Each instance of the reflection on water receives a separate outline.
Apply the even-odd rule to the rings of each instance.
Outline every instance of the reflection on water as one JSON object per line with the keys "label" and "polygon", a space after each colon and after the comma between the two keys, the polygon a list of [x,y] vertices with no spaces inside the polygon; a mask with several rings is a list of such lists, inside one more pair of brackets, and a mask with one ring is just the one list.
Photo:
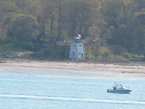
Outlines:
{"label": "reflection on water", "polygon": [[[95,76],[93,75],[85,73],[69,71],[42,70],[40,69],[26,69],[2,68],[0,69],[5,69],[0,71],[0,85],[1,83],[0,92],[0,109],[24,109],[22,108],[31,109],[86,109],[110,109],[115,108],[120,109],[124,108],[131,109],[144,109],[145,107],[145,90],[144,85],[145,87],[145,81],[144,79],[140,79],[140,77],[136,77],[136,79],[130,79],[131,78],[129,77],[124,77],[129,79],[121,79],[117,80],[118,77],[114,76],[114,79],[104,79],[98,78],[100,79],[80,78],[83,77],[90,77]],[[114,83],[114,82],[123,84],[124,85],[128,88],[134,89],[133,90],[130,94],[119,94],[107,93],[107,89],[111,87]],[[67,75],[73,77],[71,78],[67,78],[59,77],[60,73],[60,71],[63,75]],[[48,75],[44,72],[49,72],[49,74]],[[100,75],[95,75],[97,77],[98,76],[104,76]],[[30,75],[30,72],[34,72],[32,73]],[[76,77],[81,77],[79,78],[74,78]],[[53,77],[56,76],[57,74],[57,77]]]}

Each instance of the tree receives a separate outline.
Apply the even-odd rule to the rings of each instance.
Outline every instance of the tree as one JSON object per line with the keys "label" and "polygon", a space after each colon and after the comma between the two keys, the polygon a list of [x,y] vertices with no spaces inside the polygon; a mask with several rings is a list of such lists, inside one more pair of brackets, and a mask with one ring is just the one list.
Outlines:
{"label": "tree", "polygon": [[122,23],[120,22],[123,15],[124,9],[123,7],[126,5],[124,4],[123,0],[105,0],[103,4],[103,5],[100,10],[105,20],[108,24],[108,27],[113,26],[116,28]]}
{"label": "tree", "polygon": [[133,21],[131,26],[133,26],[134,27],[132,33],[132,37],[134,37],[136,44],[135,44],[139,50],[145,50],[145,36],[144,32],[145,28],[145,19],[144,21],[145,17],[145,8],[143,9],[139,12],[135,13],[134,16]]}
{"label": "tree", "polygon": [[20,14],[16,16],[10,21],[10,23],[8,27],[7,33],[7,37],[13,40],[13,42],[22,43],[26,43],[33,40],[34,39],[36,39],[38,34],[39,34],[39,30],[38,29],[39,25],[36,18],[34,16],[28,15]]}
{"label": "tree", "polygon": [[88,34],[88,30],[89,28],[92,24],[92,18],[94,13],[93,12],[94,5],[95,3],[96,4],[98,3],[94,2],[93,3],[92,5],[89,1],[85,0],[74,0],[72,1],[71,1],[67,4],[69,4],[68,13],[68,20],[70,32],[69,33],[71,37],[72,38],[76,33],[80,33],[83,36],[87,36]]}
{"label": "tree", "polygon": [[3,39],[1,40],[6,39],[6,29],[7,25],[11,18],[15,13],[16,9],[17,11],[17,5],[16,7],[15,2],[13,2],[10,0],[2,0],[0,3],[0,39]]}
{"label": "tree", "polygon": [[57,35],[53,33],[56,32],[55,29],[57,27],[54,27],[55,19],[56,21],[57,10],[56,6],[57,6],[55,2],[57,1],[55,0],[51,1],[53,0],[41,0],[40,4],[41,2],[41,12],[38,17],[39,18],[37,18],[41,26],[44,27],[42,26],[46,27],[49,32],[49,35],[51,36],[55,35],[53,36]]}

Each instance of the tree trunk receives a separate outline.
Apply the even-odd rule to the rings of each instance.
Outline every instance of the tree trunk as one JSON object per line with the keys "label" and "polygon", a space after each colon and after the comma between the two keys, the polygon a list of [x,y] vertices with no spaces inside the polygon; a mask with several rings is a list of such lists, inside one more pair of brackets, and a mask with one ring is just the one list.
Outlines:
{"label": "tree trunk", "polygon": [[60,42],[60,37],[61,25],[61,1],[59,0],[59,16],[58,29],[58,39]]}
{"label": "tree trunk", "polygon": [[53,25],[54,17],[55,16],[51,15],[51,23],[50,32],[50,36],[52,36],[53,29]]}

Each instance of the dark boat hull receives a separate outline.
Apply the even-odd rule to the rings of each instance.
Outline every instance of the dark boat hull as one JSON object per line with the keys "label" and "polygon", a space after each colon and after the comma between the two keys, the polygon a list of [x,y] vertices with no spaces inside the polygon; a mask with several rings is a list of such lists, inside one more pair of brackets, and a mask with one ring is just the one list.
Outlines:
{"label": "dark boat hull", "polygon": [[109,90],[108,88],[107,93],[129,93],[133,90]]}

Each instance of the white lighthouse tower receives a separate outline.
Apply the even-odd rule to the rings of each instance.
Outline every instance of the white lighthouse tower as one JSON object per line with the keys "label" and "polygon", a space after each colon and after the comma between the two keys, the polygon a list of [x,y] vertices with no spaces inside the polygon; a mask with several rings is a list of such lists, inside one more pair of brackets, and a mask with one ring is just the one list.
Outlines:
{"label": "white lighthouse tower", "polygon": [[74,41],[71,42],[70,50],[69,57],[71,59],[84,59],[84,53],[83,48],[83,44],[81,40],[81,35],[77,34],[74,38]]}

